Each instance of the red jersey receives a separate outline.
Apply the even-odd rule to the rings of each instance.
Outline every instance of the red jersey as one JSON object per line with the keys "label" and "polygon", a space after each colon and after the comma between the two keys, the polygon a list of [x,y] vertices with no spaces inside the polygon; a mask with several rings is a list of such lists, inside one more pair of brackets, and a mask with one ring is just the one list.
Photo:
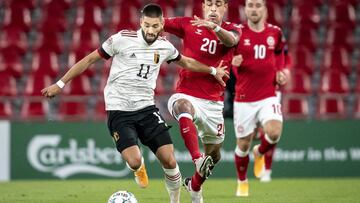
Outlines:
{"label": "red jersey", "polygon": [[[193,58],[198,61],[209,66],[217,67],[222,59],[223,61],[223,65],[228,65],[229,70],[233,52],[233,48],[226,47],[218,38],[214,32],[203,27],[192,26],[190,21],[194,19],[190,17],[177,17],[175,18],[171,18],[165,19],[165,23],[164,30],[169,33],[173,34],[183,39],[183,46],[182,55]],[[193,72],[182,68],[179,73],[179,80],[177,84],[176,92],[185,94],[204,99],[215,101],[224,101],[224,92],[225,88],[221,85],[218,82],[211,74]],[[233,31],[239,34],[241,33],[240,26],[229,22],[223,22],[221,27],[229,31]]]}
{"label": "red jersey", "polygon": [[283,68],[282,60],[283,63],[283,48],[286,43],[281,30],[279,27],[266,23],[264,31],[258,32],[252,31],[246,23],[242,27],[242,35],[235,51],[234,55],[242,54],[243,61],[240,67],[233,67],[233,71],[236,77],[235,94],[235,101],[242,102],[252,102],[261,100],[275,95],[276,81],[276,71]]}

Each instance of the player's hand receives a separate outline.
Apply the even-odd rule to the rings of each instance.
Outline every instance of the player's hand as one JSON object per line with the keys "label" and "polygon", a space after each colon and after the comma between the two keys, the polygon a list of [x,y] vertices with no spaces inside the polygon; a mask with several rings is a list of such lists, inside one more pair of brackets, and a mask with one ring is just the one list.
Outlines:
{"label": "player's hand", "polygon": [[205,27],[211,30],[214,30],[216,27],[218,25],[210,21],[205,20],[200,18],[195,15],[194,16],[194,20],[192,20],[190,21],[193,26],[201,27]]}
{"label": "player's hand", "polygon": [[218,80],[218,81],[221,85],[225,87],[226,85],[226,81],[225,83],[224,78],[228,79],[230,77],[229,75],[229,71],[225,70],[227,69],[227,66],[222,66],[223,62],[222,60],[219,65],[216,68],[216,75],[213,76]]}
{"label": "player's hand", "polygon": [[46,97],[46,98],[50,98],[50,99],[54,97],[61,92],[61,88],[56,84],[54,84],[41,90],[42,95]]}
{"label": "player's hand", "polygon": [[287,82],[287,78],[286,74],[282,71],[277,71],[276,76],[276,82],[280,85],[285,85]]}
{"label": "player's hand", "polygon": [[239,55],[237,55],[233,57],[232,61],[232,65],[235,66],[240,66],[242,64],[243,60],[243,58],[241,54]]}

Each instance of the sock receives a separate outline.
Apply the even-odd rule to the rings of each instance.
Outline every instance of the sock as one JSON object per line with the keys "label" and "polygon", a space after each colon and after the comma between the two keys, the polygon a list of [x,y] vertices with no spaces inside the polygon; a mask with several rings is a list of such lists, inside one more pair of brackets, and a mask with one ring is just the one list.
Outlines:
{"label": "sock", "polygon": [[236,147],[234,156],[235,160],[235,165],[237,173],[238,179],[241,181],[245,181],[247,178],[247,170],[249,162],[249,158],[248,151],[246,152],[241,151],[238,147]]}
{"label": "sock", "polygon": [[177,164],[176,167],[173,169],[167,169],[163,168],[165,176],[165,181],[167,189],[171,190],[175,190],[180,189],[180,188],[182,184],[182,180],[181,182],[182,177],[178,166]]}
{"label": "sock", "polygon": [[268,151],[274,148],[277,142],[278,141],[272,141],[266,133],[262,138],[261,136],[261,143],[258,149],[258,150],[260,154],[264,154]]}
{"label": "sock", "polygon": [[195,172],[195,173],[192,177],[191,182],[191,186],[192,190],[196,192],[199,191],[200,191],[201,187],[201,186],[204,182],[207,179],[203,177],[201,177],[199,173]]}
{"label": "sock", "polygon": [[272,164],[273,156],[275,149],[275,145],[273,148],[266,152],[264,156],[265,158],[265,169],[267,170],[271,170]]}
{"label": "sock", "polygon": [[179,115],[179,121],[178,119],[180,130],[180,132],[183,139],[186,147],[190,153],[193,161],[198,158],[202,156],[201,155],[199,148],[197,132],[196,128],[193,122],[193,119],[191,115],[187,113],[183,113]]}
{"label": "sock", "polygon": [[178,165],[175,165],[177,166],[173,169],[167,169],[163,168],[165,176],[165,185],[169,195],[170,199],[170,203],[179,203],[180,201],[180,190],[182,183],[181,178],[182,180],[182,178]]}

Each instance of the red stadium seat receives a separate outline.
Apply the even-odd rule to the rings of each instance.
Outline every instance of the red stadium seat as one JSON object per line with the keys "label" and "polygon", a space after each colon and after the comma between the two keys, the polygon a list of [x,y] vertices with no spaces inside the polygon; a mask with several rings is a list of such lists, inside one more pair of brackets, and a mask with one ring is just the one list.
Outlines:
{"label": "red stadium seat", "polygon": [[285,118],[294,119],[306,119],[309,115],[309,106],[308,102],[307,97],[299,96],[295,96],[291,94],[287,94],[283,96],[282,101],[282,105],[283,113]]}
{"label": "red stadium seat", "polygon": [[284,86],[284,92],[287,93],[299,95],[307,95],[311,94],[312,89],[311,86],[311,81],[310,77],[306,74],[300,71],[291,71],[290,75],[291,74],[289,82]]}
{"label": "red stadium seat", "polygon": [[350,57],[346,49],[341,47],[338,48],[334,47],[336,48],[327,49],[325,50],[324,55],[323,63],[321,66],[321,72],[327,71],[330,70],[336,70],[344,73],[347,75],[349,75],[351,71],[351,64]]}
{"label": "red stadium seat", "polygon": [[313,52],[316,51],[317,48],[319,43],[318,40],[317,36],[314,30],[310,29],[308,29],[305,27],[297,27],[292,30],[290,34],[289,44],[290,46],[290,50],[294,48],[295,47],[299,48],[299,47],[308,49],[309,50]]}
{"label": "red stadium seat", "polygon": [[10,28],[3,30],[4,31],[0,33],[0,48],[3,48],[10,47],[13,49],[19,50],[21,53],[25,53],[28,47],[28,44],[26,34],[16,27],[10,27]]}
{"label": "red stadium seat", "polygon": [[82,28],[83,29],[78,28],[73,31],[72,43],[71,48],[73,50],[83,50],[84,52],[91,51],[92,51],[98,48],[100,45],[99,33],[95,30],[94,29]]}
{"label": "red stadium seat", "polygon": [[41,94],[41,90],[51,84],[51,79],[47,76],[33,75],[29,75],[26,84],[26,88],[24,94],[24,98],[25,98],[21,108],[21,118],[23,119],[38,120],[42,120],[46,119],[46,116],[49,110],[49,106],[47,101]]}
{"label": "red stadium seat", "polygon": [[347,76],[343,73],[339,71],[335,70],[329,70],[331,71],[324,72],[321,78],[320,92],[323,93],[335,94],[340,95],[345,95],[349,93],[349,82]]}
{"label": "red stadium seat", "polygon": [[139,26],[138,23],[138,16],[139,18],[138,9],[138,5],[139,7],[141,6],[136,4],[132,5],[123,2],[116,5],[112,8],[112,16],[110,26],[110,30],[113,32],[117,32],[124,29],[133,30],[137,30]]}
{"label": "red stadium seat", "polygon": [[329,22],[328,20],[329,25],[335,25],[343,27],[348,27],[352,29],[354,29],[356,24],[356,16],[355,7],[351,4],[345,1],[336,1],[329,9]]}
{"label": "red stadium seat", "polygon": [[31,20],[30,12],[28,8],[24,7],[24,5],[20,4],[10,4],[10,6],[6,8],[5,9],[5,14],[3,24],[3,28],[6,29],[13,27],[17,28],[25,32],[27,32],[30,30]]}
{"label": "red stadium seat", "polygon": [[42,50],[44,51],[55,52],[56,54],[60,54],[63,52],[64,48],[64,43],[62,38],[59,33],[55,32],[51,30],[44,30],[40,32],[38,32],[38,39],[36,40],[34,48],[35,48],[34,51],[38,51]]}
{"label": "red stadium seat", "polygon": [[56,78],[59,73],[59,61],[58,57],[55,52],[49,52],[45,50],[39,50],[41,51],[34,52],[31,69],[32,73],[36,75],[50,76],[52,78]]}
{"label": "red stadium seat", "polygon": [[95,4],[91,3],[91,1],[85,1],[83,6],[78,7],[77,11],[76,24],[77,27],[81,27],[87,29],[85,30],[90,30],[94,29],[98,31],[101,31],[102,27],[102,23],[101,8],[99,7]]}
{"label": "red stadium seat", "polygon": [[0,119],[11,119],[13,115],[13,111],[11,103],[9,100],[2,100],[0,96]]}
{"label": "red stadium seat", "polygon": [[304,47],[301,47],[291,50],[291,52],[293,64],[292,68],[296,71],[300,71],[304,72],[309,75],[312,75],[314,72],[315,67],[313,54],[309,50]]}
{"label": "red stadium seat", "polygon": [[320,12],[318,7],[311,1],[301,1],[298,5],[294,5],[292,10],[291,19],[291,24],[293,28],[296,27],[300,26],[304,28],[306,29],[304,30],[313,30],[318,28],[319,27],[320,19]]}
{"label": "red stadium seat", "polygon": [[267,22],[271,24],[276,25],[280,27],[283,27],[285,21],[283,16],[282,15],[282,9],[278,4],[274,4],[268,4],[267,9],[268,7],[268,15]]}
{"label": "red stadium seat", "polygon": [[203,16],[202,5],[203,4],[196,0],[186,0],[185,7],[185,13],[184,15],[189,17],[193,17],[195,15],[199,17],[201,17]]}
{"label": "red stadium seat", "polygon": [[175,16],[174,11],[176,9],[177,5],[177,0],[156,0],[155,3],[157,3],[163,10],[163,15],[166,17]]}
{"label": "red stadium seat", "polygon": [[91,95],[91,88],[89,78],[85,76],[81,75],[73,80],[68,84],[66,86],[63,91],[63,95],[60,99],[59,110],[59,120],[82,120],[89,119],[89,116],[87,112],[87,104],[88,98],[86,97]]}
{"label": "red stadium seat", "polygon": [[42,21],[39,25],[41,30],[52,30],[55,32],[64,32],[68,26],[66,19],[65,12],[66,10],[70,8],[70,0],[45,0],[47,1],[43,1],[41,6],[42,8],[42,12],[43,18],[42,16]]}
{"label": "red stadium seat", "polygon": [[346,116],[346,107],[344,99],[342,97],[334,96],[330,96],[324,95],[319,97],[319,99],[317,109],[317,117],[320,119],[344,119]]}
{"label": "red stadium seat", "polygon": [[326,46],[330,48],[333,47],[337,48],[339,47],[343,47],[349,52],[354,50],[355,46],[355,41],[353,33],[353,30],[348,27],[340,26],[336,26],[328,29],[328,32],[326,38]]}

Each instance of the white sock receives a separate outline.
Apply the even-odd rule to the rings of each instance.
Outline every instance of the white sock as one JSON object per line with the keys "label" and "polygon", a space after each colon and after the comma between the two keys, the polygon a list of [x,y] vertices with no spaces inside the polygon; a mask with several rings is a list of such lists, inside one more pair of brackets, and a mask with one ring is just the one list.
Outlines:
{"label": "white sock", "polygon": [[180,201],[180,190],[182,183],[182,178],[178,165],[175,165],[177,166],[173,169],[167,169],[163,168],[165,177],[165,183],[167,190],[169,194],[171,203],[179,203]]}

